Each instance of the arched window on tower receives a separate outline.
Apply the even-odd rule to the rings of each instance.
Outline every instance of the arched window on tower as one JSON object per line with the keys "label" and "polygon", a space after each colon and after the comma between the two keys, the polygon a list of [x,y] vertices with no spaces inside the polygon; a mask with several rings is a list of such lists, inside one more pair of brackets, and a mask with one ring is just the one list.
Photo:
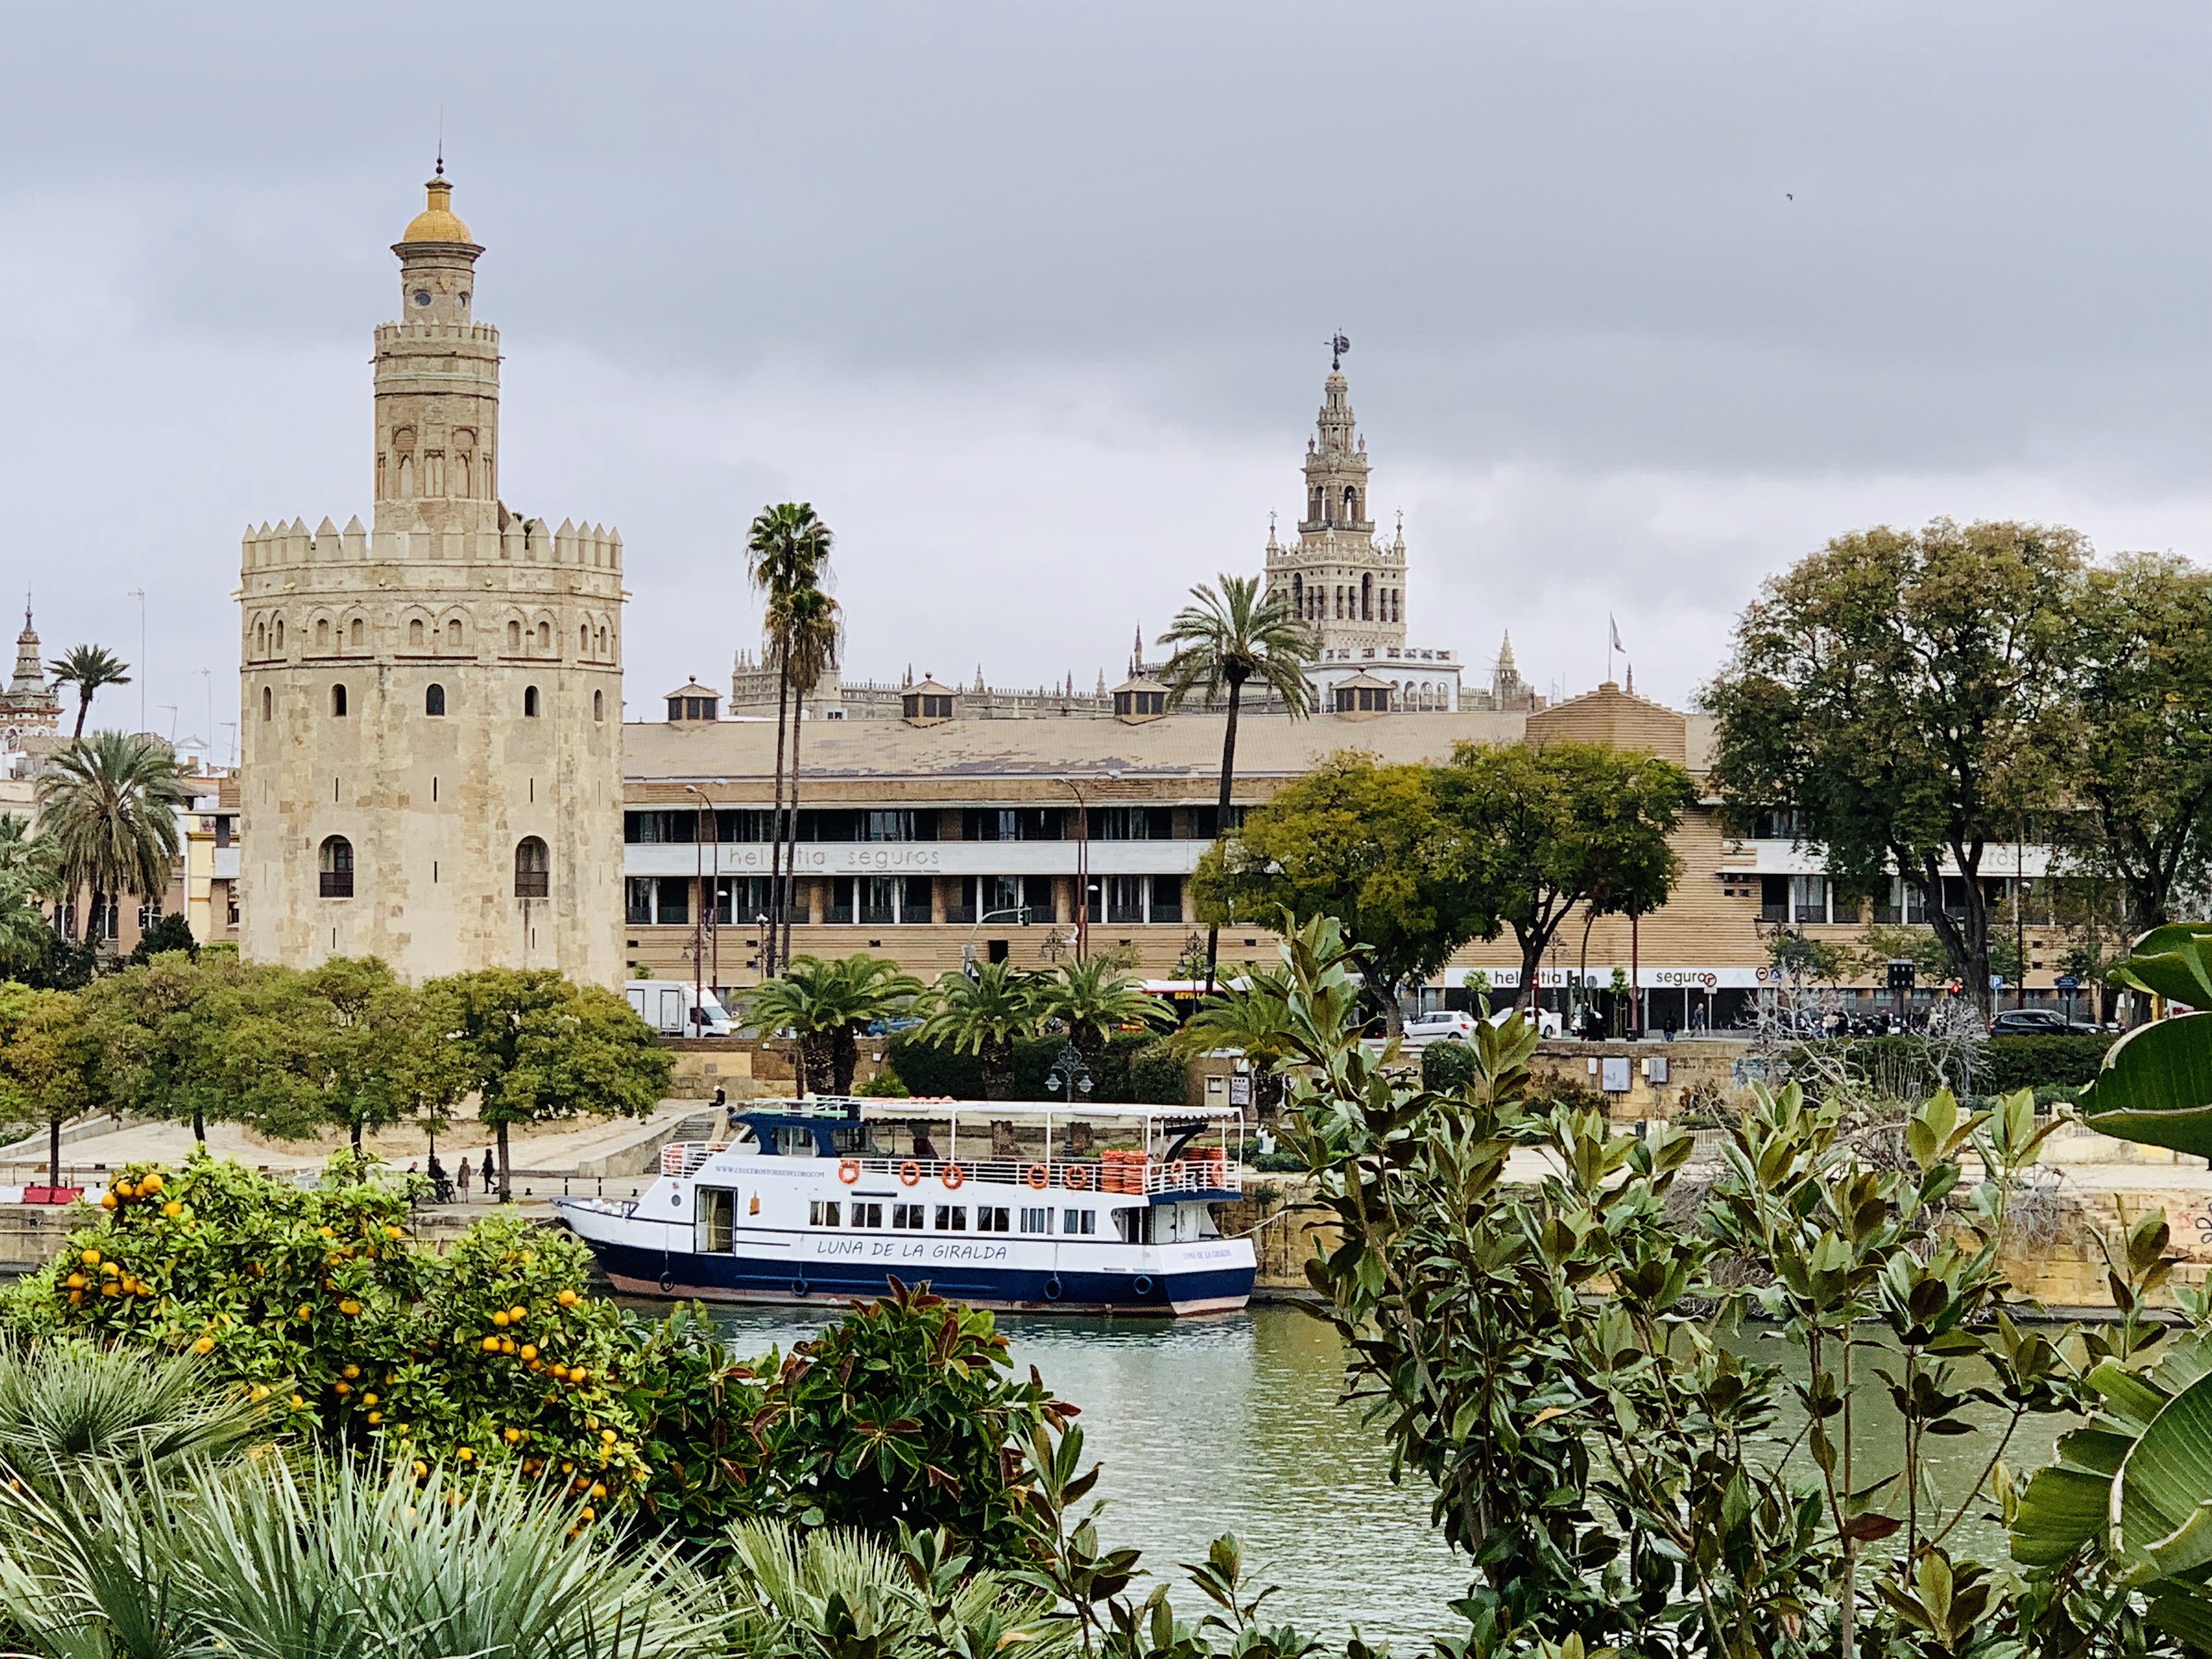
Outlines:
{"label": "arched window on tower", "polygon": [[552,631],[550,623],[541,622],[538,629],[538,647],[542,652],[550,652],[552,647]]}
{"label": "arched window on tower", "polygon": [[1347,485],[1343,491],[1343,516],[1346,523],[1357,522],[1359,516],[1358,509],[1358,495],[1355,488]]}
{"label": "arched window on tower", "polygon": [[315,629],[315,647],[319,653],[327,651],[330,642],[330,625],[326,617],[317,621]]}
{"label": "arched window on tower", "polygon": [[514,895],[520,898],[545,898],[550,893],[550,858],[546,843],[537,836],[526,836],[517,843],[514,861]]}
{"label": "arched window on tower", "polygon": [[284,648],[285,623],[280,617],[275,624],[274,639],[275,647],[280,653]]}
{"label": "arched window on tower", "polygon": [[268,721],[273,719],[273,691],[271,688],[264,686],[262,690],[262,720]]}
{"label": "arched window on tower", "polygon": [[412,618],[409,623],[409,643],[411,649],[419,650],[424,648],[426,643],[425,625],[422,618]]}
{"label": "arched window on tower", "polygon": [[463,625],[459,618],[448,619],[447,626],[447,643],[449,649],[458,651],[463,647]]}
{"label": "arched window on tower", "polygon": [[322,898],[351,898],[354,895],[355,852],[347,838],[332,835],[322,842],[319,856],[319,896]]}
{"label": "arched window on tower", "polygon": [[579,635],[579,648],[580,655],[588,655],[590,652],[590,628],[587,624],[580,624]]}
{"label": "arched window on tower", "polygon": [[342,718],[348,714],[348,693],[345,685],[339,684],[331,687],[331,710],[332,716]]}
{"label": "arched window on tower", "polygon": [[1294,614],[1304,615],[1305,594],[1302,576],[1294,574],[1291,585],[1291,603]]}
{"label": "arched window on tower", "polygon": [[510,655],[520,654],[521,648],[521,627],[518,621],[511,621],[507,624],[507,652]]}
{"label": "arched window on tower", "polygon": [[349,624],[349,644],[351,648],[357,651],[364,647],[366,640],[365,620],[356,617]]}
{"label": "arched window on tower", "polygon": [[523,713],[526,717],[534,718],[539,715],[539,690],[534,685],[525,688],[523,704]]}
{"label": "arched window on tower", "polygon": [[447,702],[445,689],[441,684],[433,683],[426,688],[425,699],[425,712],[427,716],[441,717],[447,714]]}
{"label": "arched window on tower", "polygon": [[257,623],[255,629],[255,654],[258,656],[265,654],[267,647],[268,630],[265,623]]}

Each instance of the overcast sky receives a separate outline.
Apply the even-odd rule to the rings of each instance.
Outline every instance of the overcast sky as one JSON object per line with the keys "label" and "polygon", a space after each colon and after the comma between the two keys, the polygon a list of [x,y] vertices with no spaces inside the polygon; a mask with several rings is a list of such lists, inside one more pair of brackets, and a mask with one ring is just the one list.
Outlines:
{"label": "overcast sky", "polygon": [[[2212,271],[2203,178],[2212,151],[2212,12],[2200,4],[1294,4],[580,5],[48,7],[10,17],[0,282],[0,456],[9,569],[33,587],[48,653],[90,638],[139,661],[138,600],[147,593],[149,725],[229,744],[235,711],[237,538],[247,521],[369,514],[370,330],[398,312],[392,241],[419,205],[441,113],[456,206],[482,244],[477,308],[504,336],[503,492],[520,512],[619,525],[629,550],[628,692],[633,718],[688,673],[716,683],[757,627],[740,574],[744,525],[765,501],[809,499],[836,530],[848,678],[927,671],[1020,685],[1119,671],[1136,624],[1157,635],[1194,581],[1258,568],[1271,508],[1293,518],[1331,331],[1341,326],[1380,518],[1405,512],[1412,635],[1487,669],[1504,629],[1538,686],[1580,691],[1603,674],[1605,613],[1617,613],[1641,690],[1680,703],[1717,664],[1732,617],[1765,574],[1846,528],[1948,514],[2065,521],[2110,551],[2212,544]],[[135,684],[107,712],[135,726]]]}

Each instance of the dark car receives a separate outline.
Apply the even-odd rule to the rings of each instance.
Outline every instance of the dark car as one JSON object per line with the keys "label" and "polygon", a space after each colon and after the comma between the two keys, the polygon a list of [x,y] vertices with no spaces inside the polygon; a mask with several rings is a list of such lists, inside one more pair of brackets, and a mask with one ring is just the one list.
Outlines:
{"label": "dark car", "polygon": [[2001,1012],[1992,1018],[1990,1029],[1992,1036],[2100,1035],[2100,1028],[2094,1024],[2069,1020],[2058,1011],[2042,1009],[2017,1009]]}

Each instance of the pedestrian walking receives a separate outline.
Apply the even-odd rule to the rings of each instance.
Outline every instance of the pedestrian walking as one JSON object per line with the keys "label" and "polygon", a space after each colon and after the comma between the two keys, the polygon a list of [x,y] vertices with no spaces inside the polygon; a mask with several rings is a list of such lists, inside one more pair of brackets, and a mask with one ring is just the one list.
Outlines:
{"label": "pedestrian walking", "polygon": [[466,1202],[471,1179],[471,1165],[465,1155],[459,1163],[456,1178],[460,1200]]}
{"label": "pedestrian walking", "polygon": [[495,1183],[495,1165],[493,1152],[489,1146],[483,1150],[482,1163],[482,1189],[488,1200],[492,1197]]}

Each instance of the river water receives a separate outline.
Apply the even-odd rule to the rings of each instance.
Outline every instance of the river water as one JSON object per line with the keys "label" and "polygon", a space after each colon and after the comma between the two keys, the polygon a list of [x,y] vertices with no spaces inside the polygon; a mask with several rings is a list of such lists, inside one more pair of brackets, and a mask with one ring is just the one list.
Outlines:
{"label": "river water", "polygon": [[[1428,1637],[1462,1627],[1449,1605],[1465,1594],[1471,1575],[1429,1523],[1430,1489],[1417,1476],[1392,1486],[1379,1432],[1361,1422],[1358,1408],[1339,1404],[1342,1350],[1333,1331],[1294,1307],[1267,1304],[1233,1316],[1170,1322],[1000,1316],[1017,1367],[1034,1364],[1056,1395],[1081,1407],[1086,1454],[1103,1463],[1101,1535],[1109,1543],[1141,1548],[1148,1569],[1176,1583],[1178,1610],[1193,1621],[1211,1606],[1180,1577],[1176,1563],[1201,1560],[1208,1540],[1224,1530],[1237,1534],[1256,1581],[1280,1585],[1271,1612],[1339,1647],[1355,1625],[1367,1639],[1390,1638],[1401,1655],[1422,1652]],[[729,1339],[749,1352],[789,1346],[814,1334],[835,1310],[718,1308],[715,1316]],[[1991,1438],[1977,1433],[1943,1441],[1937,1479],[1961,1494],[1985,1466]],[[2022,1473],[2048,1459],[2061,1420],[2028,1419],[2006,1451],[2007,1463]],[[1878,1383],[1863,1398],[1871,1434],[1866,1455],[1875,1468],[1890,1468],[1897,1449]],[[1996,1527],[1969,1520],[1952,1543],[1988,1559],[2002,1559],[2003,1542]],[[1761,1362],[1791,1364],[1792,1351],[1753,1332],[1736,1339]]]}

